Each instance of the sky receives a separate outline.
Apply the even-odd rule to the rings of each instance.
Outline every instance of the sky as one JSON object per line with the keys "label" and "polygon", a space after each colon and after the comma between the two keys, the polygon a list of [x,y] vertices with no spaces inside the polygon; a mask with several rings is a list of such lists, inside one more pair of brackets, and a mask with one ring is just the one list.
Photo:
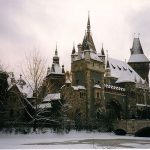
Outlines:
{"label": "sky", "polygon": [[77,45],[82,42],[86,28],[88,13],[90,10],[91,30],[97,52],[100,52],[103,43],[105,53],[107,49],[109,57],[115,58],[128,61],[130,54],[130,48],[132,47],[133,37],[139,35],[143,49],[147,57],[150,58],[150,29],[149,31],[150,23],[150,0],[0,0],[0,61],[11,71],[15,72],[15,74],[20,74],[22,70],[21,66],[25,66],[24,60],[26,54],[31,53],[35,49],[39,50],[41,57],[47,60],[46,67],[51,66],[52,61],[57,41],[58,54],[60,58],[60,65],[65,64],[65,70],[70,70],[71,62],[71,53],[74,41],[77,51]]}

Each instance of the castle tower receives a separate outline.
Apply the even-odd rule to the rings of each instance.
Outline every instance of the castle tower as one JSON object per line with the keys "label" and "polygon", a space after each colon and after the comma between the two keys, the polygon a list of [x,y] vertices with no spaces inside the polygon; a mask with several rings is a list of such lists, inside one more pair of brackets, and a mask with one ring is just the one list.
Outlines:
{"label": "castle tower", "polygon": [[63,67],[60,66],[58,52],[57,47],[57,43],[56,45],[55,54],[53,58],[53,62],[51,68],[49,66],[47,70],[47,75],[45,81],[47,91],[46,94],[49,93],[55,93],[55,92],[57,93],[65,82],[65,74],[64,65],[61,66]]}
{"label": "castle tower", "polygon": [[102,45],[101,52],[99,56],[101,58],[104,63],[105,63],[105,54],[103,46],[103,43]]}
{"label": "castle tower", "polygon": [[[72,79],[72,85],[75,86],[84,86],[86,90],[86,102],[85,104],[87,109],[86,114],[86,118],[88,122],[92,122],[93,119],[95,119],[96,110],[99,108],[104,106],[104,77],[105,67],[103,61],[97,54],[97,53],[93,39],[91,33],[90,17],[88,15],[87,29],[85,34],[83,40],[82,44],[78,44],[78,59],[72,61],[71,65]],[[95,91],[100,93],[96,93],[97,96],[98,94],[98,98],[96,100],[95,98]]]}
{"label": "castle tower", "polygon": [[131,53],[131,55],[129,59],[128,63],[141,77],[149,83],[149,76],[148,78],[149,72],[149,65],[150,61],[149,60],[145,55],[143,51],[143,49],[141,45],[139,37],[138,38],[134,38],[132,48],[130,49]]}

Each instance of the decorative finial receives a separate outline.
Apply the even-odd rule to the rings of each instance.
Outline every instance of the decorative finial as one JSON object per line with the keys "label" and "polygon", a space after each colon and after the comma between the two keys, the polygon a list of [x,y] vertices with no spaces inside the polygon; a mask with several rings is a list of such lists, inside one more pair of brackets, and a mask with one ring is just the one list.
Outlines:
{"label": "decorative finial", "polygon": [[21,80],[22,76],[20,73],[20,78]]}

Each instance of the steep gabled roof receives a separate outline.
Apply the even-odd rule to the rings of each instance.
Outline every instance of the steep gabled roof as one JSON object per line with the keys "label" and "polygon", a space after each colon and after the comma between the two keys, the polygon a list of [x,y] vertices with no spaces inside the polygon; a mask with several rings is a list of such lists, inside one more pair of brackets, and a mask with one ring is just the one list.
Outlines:
{"label": "steep gabled roof", "polygon": [[136,71],[129,65],[125,62],[123,61],[111,58],[108,58],[110,68],[111,72],[111,77],[117,78],[118,79],[118,83],[120,82],[131,81],[129,82],[133,82],[135,81],[135,77],[138,83],[141,79],[143,84],[144,82],[144,81]]}

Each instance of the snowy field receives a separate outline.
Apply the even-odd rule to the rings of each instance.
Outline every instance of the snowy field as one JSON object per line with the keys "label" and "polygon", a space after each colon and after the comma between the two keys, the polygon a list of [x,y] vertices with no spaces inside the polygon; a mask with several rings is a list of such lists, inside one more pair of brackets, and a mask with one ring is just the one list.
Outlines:
{"label": "snowy field", "polygon": [[111,148],[115,149],[128,148],[138,148],[142,149],[146,148],[150,148],[150,138],[137,137],[131,136],[119,136],[115,135],[112,133],[89,132],[85,131],[78,131],[80,132],[75,131],[71,131],[68,133],[53,133],[55,132],[49,130],[45,133],[37,132],[39,133],[21,134],[17,134],[11,133],[13,134],[0,133],[0,149],[51,149],[78,149],[95,149],[99,148],[103,149]]}

